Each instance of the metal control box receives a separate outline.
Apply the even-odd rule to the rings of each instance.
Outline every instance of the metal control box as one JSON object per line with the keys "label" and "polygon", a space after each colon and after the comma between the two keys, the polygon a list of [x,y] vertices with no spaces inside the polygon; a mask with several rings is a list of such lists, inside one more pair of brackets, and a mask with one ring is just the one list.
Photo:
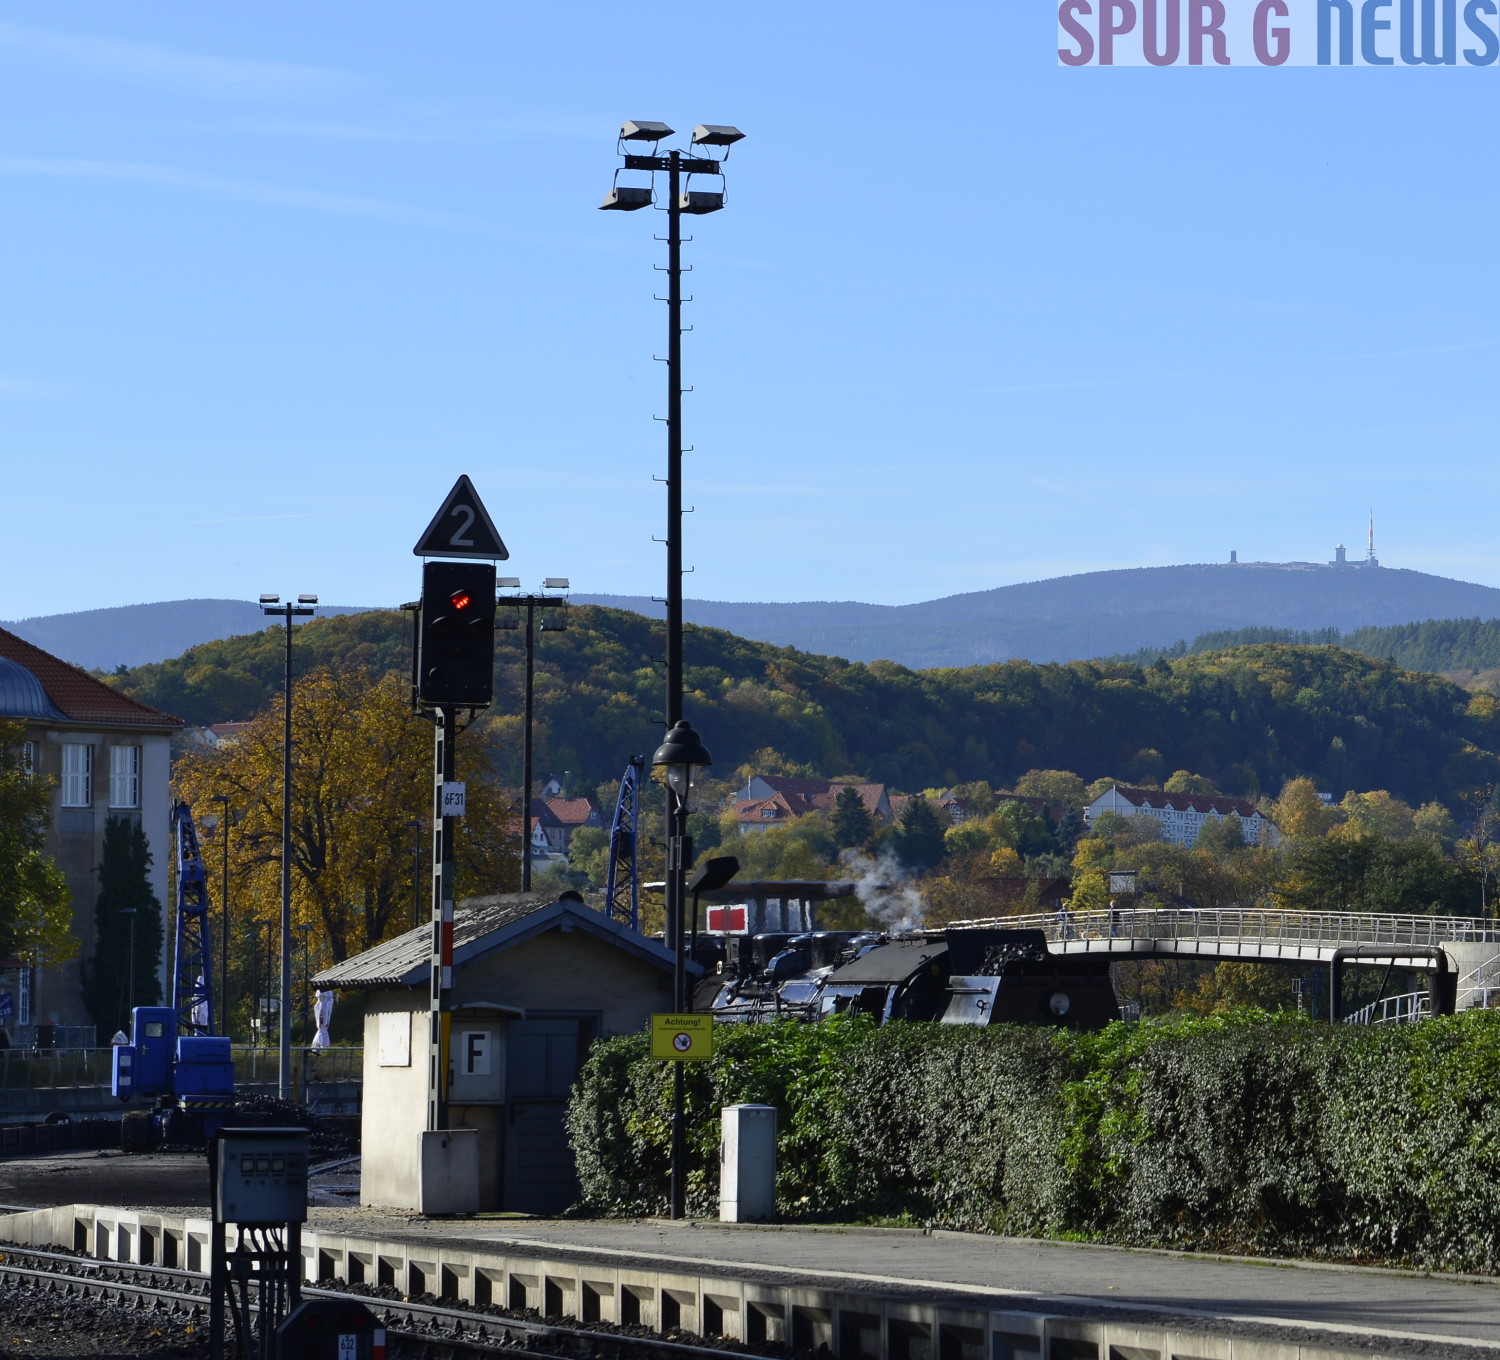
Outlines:
{"label": "metal control box", "polygon": [[306,1222],[308,1189],[308,1151],[306,1130],[294,1128],[263,1128],[255,1129],[223,1129],[218,1133],[214,1204],[216,1221],[243,1224],[285,1224]]}

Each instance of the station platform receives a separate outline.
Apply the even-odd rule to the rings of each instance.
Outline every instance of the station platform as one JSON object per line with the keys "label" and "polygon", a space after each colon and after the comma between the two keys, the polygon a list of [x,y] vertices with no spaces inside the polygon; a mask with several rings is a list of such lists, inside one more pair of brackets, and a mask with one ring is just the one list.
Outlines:
{"label": "station platform", "polygon": [[[309,1280],[333,1278],[605,1322],[785,1344],[795,1351],[896,1360],[1329,1360],[1340,1356],[1495,1357],[1500,1350],[1500,1280],[1298,1262],[1250,1260],[913,1230],[491,1217],[436,1218],[328,1204],[312,1209],[303,1234],[305,1273]],[[0,1217],[0,1242],[81,1249],[104,1257],[205,1268],[208,1222],[198,1206],[148,1208],[72,1202]]]}

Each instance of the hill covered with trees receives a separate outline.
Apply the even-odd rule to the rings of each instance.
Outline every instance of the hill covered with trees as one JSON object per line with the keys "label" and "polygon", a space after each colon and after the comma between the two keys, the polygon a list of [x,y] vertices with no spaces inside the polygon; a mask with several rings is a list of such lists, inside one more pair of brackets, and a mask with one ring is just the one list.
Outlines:
{"label": "hill covered with trees", "polygon": [[[1151,662],[1007,663],[917,672],[888,662],[858,663],[755,642],[704,627],[687,638],[687,713],[717,757],[716,774],[754,766],[874,778],[908,791],[980,780],[1005,788],[1027,770],[1043,766],[1075,771],[1086,780],[1159,781],[1176,769],[1196,771],[1229,793],[1272,795],[1290,778],[1306,775],[1331,790],[1385,789],[1414,806],[1437,799],[1456,807],[1463,793],[1500,781],[1500,707],[1494,698],[1339,647],[1266,643]],[[659,624],[638,614],[575,605],[565,631],[540,635],[537,651],[537,769],[569,772],[587,784],[614,778],[632,754],[651,751],[660,739],[662,652]],[[282,634],[275,629],[197,646],[174,660],[118,672],[112,682],[147,702],[199,724],[247,717],[267,704],[281,686]],[[294,655],[299,670],[329,664],[404,675],[409,667],[409,618],[395,612],[371,612],[312,621],[298,631]],[[517,779],[523,659],[517,633],[499,634],[496,705],[482,725],[502,776]]]}
{"label": "hill covered with trees", "polygon": [[1344,633],[1334,628],[1311,630],[1260,627],[1211,631],[1198,636],[1190,643],[1182,639],[1170,647],[1142,648],[1130,654],[1111,657],[1111,661],[1146,665],[1159,658],[1174,659],[1193,654],[1261,643],[1339,646],[1377,659],[1388,660],[1403,668],[1470,679],[1500,668],[1500,619],[1475,618],[1437,619],[1379,627],[1367,626]]}

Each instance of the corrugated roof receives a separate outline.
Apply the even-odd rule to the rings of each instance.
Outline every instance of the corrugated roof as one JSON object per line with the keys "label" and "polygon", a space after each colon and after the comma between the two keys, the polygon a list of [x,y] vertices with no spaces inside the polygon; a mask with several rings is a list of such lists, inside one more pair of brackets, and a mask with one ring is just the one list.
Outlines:
{"label": "corrugated roof", "polygon": [[[453,959],[455,970],[553,927],[564,915],[591,933],[604,938],[666,969],[672,968],[673,956],[663,945],[613,921],[579,901],[559,900],[534,894],[504,894],[466,899],[455,905]],[[431,955],[431,926],[425,924],[322,971],[311,980],[315,985],[342,990],[379,986],[426,986]],[[698,966],[689,963],[689,972],[702,972]]]}
{"label": "corrugated roof", "polygon": [[182,720],[142,703],[8,631],[0,628],[0,656],[18,665],[35,677],[50,701],[68,721],[87,724],[143,726],[173,728],[185,726]]}

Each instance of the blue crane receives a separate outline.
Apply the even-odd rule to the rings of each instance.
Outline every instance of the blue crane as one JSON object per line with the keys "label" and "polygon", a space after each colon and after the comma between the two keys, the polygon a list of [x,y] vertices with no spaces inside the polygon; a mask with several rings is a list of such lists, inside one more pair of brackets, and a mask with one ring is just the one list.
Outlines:
{"label": "blue crane", "polygon": [[189,804],[178,801],[172,811],[177,863],[177,910],[172,1001],[180,1034],[210,1035],[215,1034],[211,955],[208,920],[209,900],[206,873]]}
{"label": "blue crane", "polygon": [[641,772],[644,766],[644,756],[635,756],[630,761],[622,777],[616,806],[611,826],[605,907],[605,914],[635,930],[639,930],[638,876],[636,852]]}

